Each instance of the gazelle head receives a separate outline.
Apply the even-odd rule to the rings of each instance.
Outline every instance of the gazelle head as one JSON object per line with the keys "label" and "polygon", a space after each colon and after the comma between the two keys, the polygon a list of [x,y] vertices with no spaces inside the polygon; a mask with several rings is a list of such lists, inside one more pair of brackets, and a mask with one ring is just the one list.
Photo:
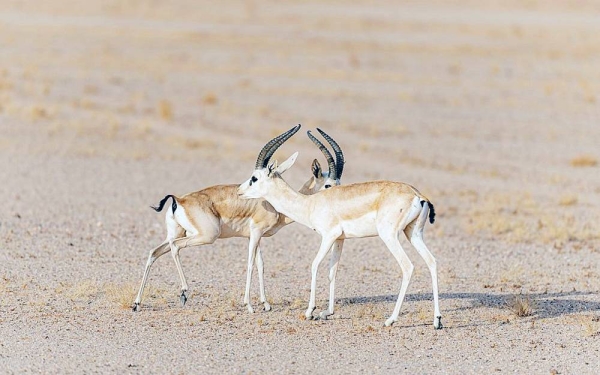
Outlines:
{"label": "gazelle head", "polygon": [[310,140],[319,148],[326,158],[328,165],[328,171],[323,171],[317,159],[314,159],[312,165],[312,171],[313,175],[309,181],[308,180],[300,190],[300,192],[304,194],[313,194],[321,190],[329,189],[334,186],[340,185],[340,181],[344,166],[344,158],[340,147],[332,138],[319,128],[317,128],[318,132],[325,138],[332,147],[336,156],[336,160],[335,161],[327,148],[315,137],[307,130],[307,134]]}
{"label": "gazelle head", "polygon": [[[273,180],[292,166],[296,159],[297,153],[293,155],[280,165],[275,161],[271,162],[270,159],[277,149],[279,147],[299,130],[301,125],[298,125],[268,142],[260,152],[251,178],[240,186],[238,193],[245,198],[261,198],[265,196]],[[327,148],[316,138],[308,130],[307,135],[319,148],[324,155],[328,163],[328,171],[323,171],[318,161],[315,159],[312,165],[312,172],[313,176],[306,182],[299,192],[307,195],[313,194],[317,192],[340,184],[340,178],[343,171],[344,163],[344,158],[340,147],[332,138],[320,129],[317,129],[321,135],[325,138],[332,147],[336,156],[336,162]]]}
{"label": "gazelle head", "polygon": [[290,138],[300,129],[301,125],[299,125],[274,138],[265,145],[259,154],[256,162],[255,169],[250,179],[240,185],[238,189],[238,194],[245,198],[263,198],[267,192],[269,184],[275,176],[279,176],[293,165],[297,157],[297,153],[294,154],[279,166],[276,160],[271,162],[270,159],[278,148],[286,141]]}

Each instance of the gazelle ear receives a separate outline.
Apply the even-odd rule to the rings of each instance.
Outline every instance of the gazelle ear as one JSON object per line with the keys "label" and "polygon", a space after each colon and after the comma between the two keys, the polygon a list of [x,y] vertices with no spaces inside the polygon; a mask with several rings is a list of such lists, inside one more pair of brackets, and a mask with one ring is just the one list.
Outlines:
{"label": "gazelle ear", "polygon": [[298,154],[298,152],[296,152],[293,154],[286,160],[278,166],[277,165],[275,169],[278,173],[282,174],[294,164],[297,158]]}
{"label": "gazelle ear", "polygon": [[322,175],[322,169],[317,159],[314,159],[311,166],[312,172],[314,177],[316,178],[320,178]]}
{"label": "gazelle ear", "polygon": [[271,177],[273,173],[277,171],[278,165],[278,164],[277,160],[272,160],[267,166],[267,174],[270,178]]}

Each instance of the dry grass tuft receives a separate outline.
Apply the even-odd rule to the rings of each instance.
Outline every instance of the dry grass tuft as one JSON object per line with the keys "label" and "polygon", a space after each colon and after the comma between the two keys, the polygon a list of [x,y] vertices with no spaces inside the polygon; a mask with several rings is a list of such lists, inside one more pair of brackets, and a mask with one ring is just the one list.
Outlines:
{"label": "dry grass tuft", "polygon": [[183,144],[186,148],[191,150],[198,149],[212,149],[216,148],[217,144],[214,141],[206,139],[186,139]]}
{"label": "dry grass tuft", "polygon": [[104,286],[106,299],[115,304],[121,308],[125,309],[129,309],[131,307],[136,295],[136,286],[133,284],[108,284]]}
{"label": "dry grass tuft", "polygon": [[[512,243],[522,242],[531,243],[553,243],[561,246],[566,242],[581,242],[599,239],[600,235],[589,220],[582,220],[571,214],[557,214],[550,210],[557,205],[539,204],[526,194],[514,195],[502,193],[490,193],[485,196],[483,200],[477,203],[466,217],[466,230],[473,234],[482,232],[493,238]],[[565,207],[574,199],[573,198],[565,199]]]}
{"label": "dry grass tuft", "polygon": [[430,317],[430,315],[429,310],[425,307],[423,306],[419,308],[416,314],[416,317],[421,321],[425,322],[429,321]]}
{"label": "dry grass tuft", "polygon": [[44,107],[38,106],[32,106],[30,109],[30,119],[34,121],[42,119],[45,119],[50,118],[50,114],[48,109]]}
{"label": "dry grass tuft", "polygon": [[362,319],[366,318],[370,318],[377,321],[384,320],[385,316],[380,306],[369,304],[365,304],[358,308],[355,316]]}
{"label": "dry grass tuft", "polygon": [[578,203],[578,199],[577,196],[571,195],[564,195],[566,196],[562,196],[559,201],[559,205],[564,206],[569,206],[574,205]]}
{"label": "dry grass tuft", "polygon": [[304,307],[305,303],[303,299],[298,298],[293,301],[294,302],[290,305],[290,309],[299,309],[303,307]]}
{"label": "dry grass tuft", "polygon": [[83,281],[74,285],[62,285],[55,290],[56,294],[61,294],[72,301],[88,301],[98,296],[99,290],[98,286],[96,283],[89,281]]}
{"label": "dry grass tuft", "polygon": [[570,165],[574,167],[593,167],[597,165],[598,163],[597,159],[591,156],[587,155],[581,155],[570,160]]}
{"label": "dry grass tuft", "polygon": [[600,317],[596,316],[585,315],[579,318],[579,322],[583,329],[586,336],[591,337],[600,336]]}
{"label": "dry grass tuft", "polygon": [[208,105],[214,105],[218,103],[218,97],[213,93],[208,93],[204,95],[202,99],[202,103]]}
{"label": "dry grass tuft", "polygon": [[166,121],[169,121],[173,119],[174,111],[173,112],[173,107],[171,102],[165,99],[162,99],[158,104],[158,113],[161,118]]}
{"label": "dry grass tuft", "polygon": [[187,137],[187,138],[180,136],[172,136],[167,138],[167,142],[172,145],[179,147],[183,147],[189,150],[202,150],[211,151],[217,149],[218,145],[216,142],[210,139],[202,139]]}
{"label": "dry grass tuft", "polygon": [[533,315],[535,311],[535,305],[533,301],[529,297],[521,295],[516,295],[509,301],[508,305],[509,309],[518,317],[525,317]]}

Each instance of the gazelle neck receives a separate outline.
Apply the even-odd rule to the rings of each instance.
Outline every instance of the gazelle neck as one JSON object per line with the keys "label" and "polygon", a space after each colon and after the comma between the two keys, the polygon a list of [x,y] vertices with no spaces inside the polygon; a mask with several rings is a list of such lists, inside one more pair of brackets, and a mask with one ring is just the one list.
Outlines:
{"label": "gazelle neck", "polygon": [[295,221],[306,226],[311,227],[309,223],[309,210],[307,203],[308,196],[297,192],[293,189],[280,177],[276,177],[271,181],[274,185],[263,198],[267,201],[279,212],[285,215]]}
{"label": "gazelle neck", "polygon": [[310,195],[312,191],[313,193],[314,186],[315,188],[316,182],[314,176],[310,176],[312,177],[297,191],[301,194],[308,195]]}

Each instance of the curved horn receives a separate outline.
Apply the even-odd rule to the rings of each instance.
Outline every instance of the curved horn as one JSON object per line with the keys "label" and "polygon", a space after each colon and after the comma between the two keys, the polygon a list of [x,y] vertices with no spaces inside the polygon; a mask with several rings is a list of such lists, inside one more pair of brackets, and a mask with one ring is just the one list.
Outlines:
{"label": "curved horn", "polygon": [[335,153],[336,157],[336,178],[340,180],[343,172],[344,164],[345,163],[343,153],[336,141],[323,131],[317,127],[318,132],[325,138],[332,147]]}
{"label": "curved horn", "polygon": [[328,149],[316,138],[311,134],[310,129],[307,133],[307,134],[310,139],[321,151],[324,155],[328,163],[329,169],[329,177],[333,179],[337,179],[337,170],[336,165],[332,156]]}
{"label": "curved horn", "polygon": [[266,167],[270,159],[277,149],[300,129],[301,125],[300,124],[278,136],[274,138],[265,145],[262,149],[259,154],[256,162],[255,169],[263,168]]}

